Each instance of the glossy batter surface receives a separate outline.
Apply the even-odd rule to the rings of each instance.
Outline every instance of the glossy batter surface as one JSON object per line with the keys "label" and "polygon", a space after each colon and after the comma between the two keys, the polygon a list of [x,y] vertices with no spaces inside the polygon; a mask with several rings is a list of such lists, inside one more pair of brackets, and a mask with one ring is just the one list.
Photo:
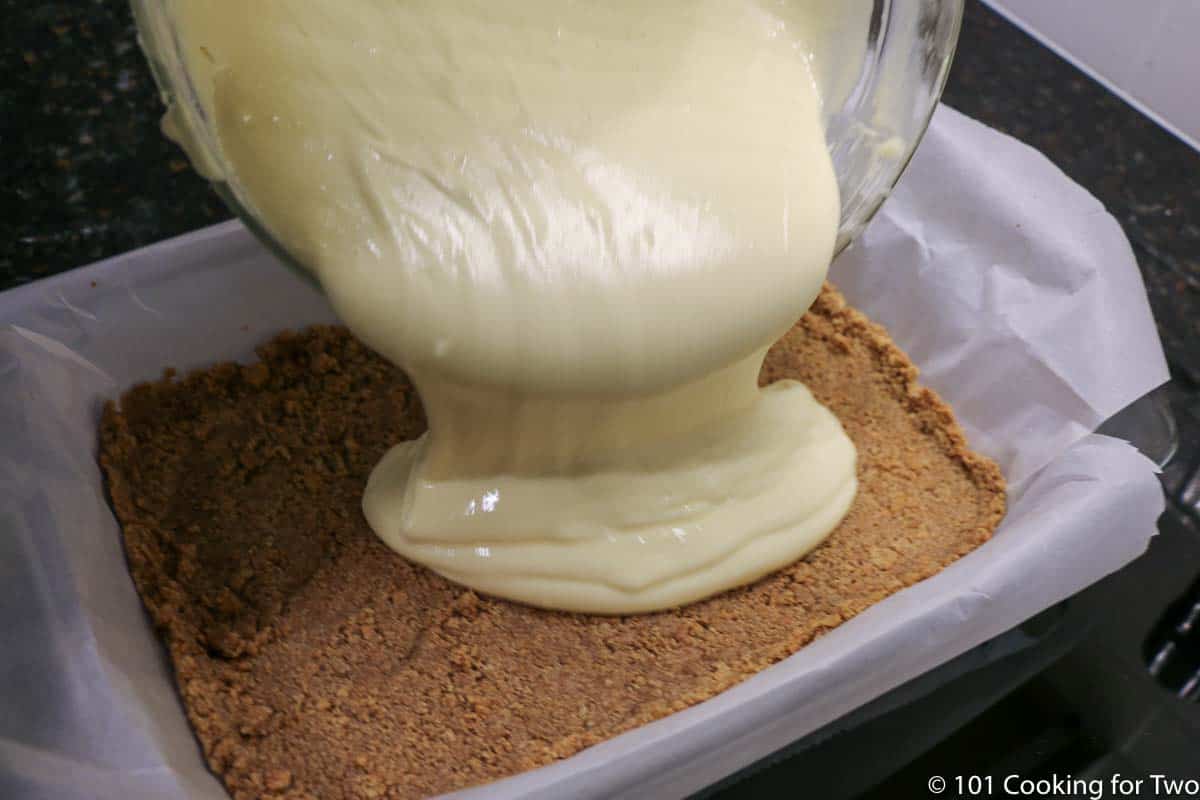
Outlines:
{"label": "glossy batter surface", "polygon": [[838,222],[838,190],[825,144],[809,39],[824,23],[813,4],[741,0],[631,2],[438,0],[260,3],[176,1],[173,13],[196,89],[219,139],[228,179],[286,250],[315,273],[342,318],[359,337],[410,374],[426,406],[431,433],[388,454],[368,482],[363,511],[379,536],[397,551],[473,588],[534,604],[579,611],[626,613],[680,605],[753,580],[804,555],[837,525],[855,496],[855,450],[835,418],[796,383],[760,392],[755,381],[766,348],[798,318],[817,295],[831,258]]}

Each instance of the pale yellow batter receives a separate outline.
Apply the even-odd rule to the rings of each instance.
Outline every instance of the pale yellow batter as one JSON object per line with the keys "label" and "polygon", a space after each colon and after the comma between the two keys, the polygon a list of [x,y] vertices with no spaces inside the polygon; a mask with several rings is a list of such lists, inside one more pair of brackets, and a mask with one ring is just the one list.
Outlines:
{"label": "pale yellow batter", "polygon": [[838,524],[855,494],[855,451],[836,420],[797,383],[757,390],[756,379],[765,348],[801,316],[821,287],[838,233],[838,190],[823,136],[820,96],[813,79],[811,32],[828,25],[819,3],[772,0],[389,0],[293,1],[175,0],[170,4],[192,79],[219,140],[220,164],[208,163],[298,261],[311,267],[343,319],[359,337],[410,373],[428,410],[430,434],[393,450],[373,473],[363,501],[367,520],[393,549],[469,586],[536,605],[600,613],[638,612],[680,605],[750,581],[805,554]]}

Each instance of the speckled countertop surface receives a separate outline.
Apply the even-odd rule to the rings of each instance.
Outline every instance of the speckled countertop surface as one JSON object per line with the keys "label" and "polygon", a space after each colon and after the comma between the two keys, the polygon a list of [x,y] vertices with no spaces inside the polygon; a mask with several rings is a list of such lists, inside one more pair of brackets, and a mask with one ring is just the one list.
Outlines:
{"label": "speckled countertop surface", "polygon": [[[77,0],[50,2],[0,0],[0,55],[5,66],[0,89],[0,290],[227,219],[228,212],[159,131],[160,102],[139,49],[127,0]],[[972,0],[946,100],[952,105],[1039,148],[1078,181],[1098,195],[1124,225],[1137,250],[1177,376],[1200,386],[1200,347],[1194,353],[1185,345],[1200,340],[1200,156],[978,3]]]}
{"label": "speckled countertop surface", "polygon": [[64,0],[57,2],[0,0],[0,63],[6,64],[0,85],[0,289],[79,266],[226,219],[230,215],[203,182],[193,174],[181,152],[159,134],[160,101],[139,47],[126,0]]}

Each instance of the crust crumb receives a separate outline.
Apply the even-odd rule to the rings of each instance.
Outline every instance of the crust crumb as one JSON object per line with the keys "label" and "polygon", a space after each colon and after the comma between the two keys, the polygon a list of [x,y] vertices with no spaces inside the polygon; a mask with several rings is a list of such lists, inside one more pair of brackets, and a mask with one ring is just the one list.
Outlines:
{"label": "crust crumb", "polygon": [[360,513],[360,495],[370,470],[390,445],[424,431],[424,413],[408,379],[340,328],[322,327],[281,335],[260,347],[253,366],[227,364],[133,388],[105,410],[101,426],[101,461],[137,588],[170,653],[184,705],[208,761],[235,798],[415,798],[447,792],[535,768],[709,698],[773,664],[882,599],[941,570],[988,539],[1005,512],[1005,484],[995,464],[971,452],[948,406],[917,382],[917,370],[886,335],[827,286],[810,312],[770,351],[761,380],[800,379],[837,414],[859,450],[860,493],[843,525],[808,557],[754,584],[675,611],[620,619],[542,611],[474,594],[390,552],[371,532]]}

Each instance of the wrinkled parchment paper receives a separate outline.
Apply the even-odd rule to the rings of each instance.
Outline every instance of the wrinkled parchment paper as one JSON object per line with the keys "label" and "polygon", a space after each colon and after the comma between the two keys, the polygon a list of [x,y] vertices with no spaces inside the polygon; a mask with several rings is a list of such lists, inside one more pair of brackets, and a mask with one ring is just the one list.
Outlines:
{"label": "wrinkled parchment paper", "polygon": [[[1166,367],[1129,244],[1100,204],[1034,151],[943,107],[907,176],[863,238],[837,262],[832,275],[851,300],[885,325],[922,368],[925,380],[953,404],[975,447],[999,461],[1012,485],[1009,515],[993,540],[940,574],[880,603],[790,658],[706,703],[609,741],[555,765],[460,795],[464,797],[680,797],[707,785],[1009,628],[1126,564],[1145,549],[1163,502],[1152,464],[1125,442],[1091,434],[1100,422],[1166,380]],[[0,797],[66,800],[224,798],[218,782],[206,772],[169,678],[169,672],[125,569],[118,528],[108,507],[95,458],[100,404],[136,381],[157,377],[164,366],[197,367],[222,359],[250,357],[253,346],[279,330],[333,318],[323,298],[269,257],[238,224],[230,223],[0,295]]]}

